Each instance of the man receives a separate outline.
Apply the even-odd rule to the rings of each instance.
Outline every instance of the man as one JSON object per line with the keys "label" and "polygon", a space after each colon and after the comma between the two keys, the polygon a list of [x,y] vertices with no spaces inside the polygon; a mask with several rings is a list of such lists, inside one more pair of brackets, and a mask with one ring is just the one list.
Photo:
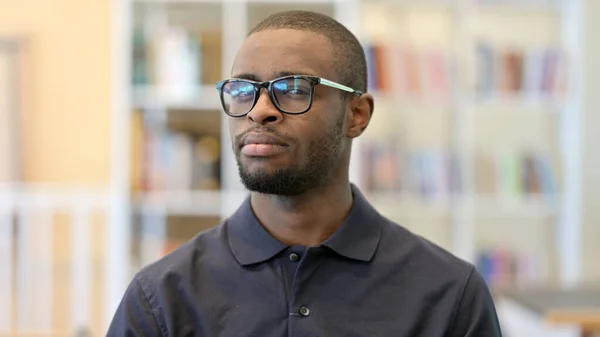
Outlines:
{"label": "man", "polygon": [[219,82],[217,87],[229,124],[241,179],[251,193],[245,203],[220,226],[200,234],[176,251],[139,272],[129,286],[111,324],[108,336],[365,336],[428,337],[501,336],[500,330],[491,296],[480,274],[470,265],[380,215],[349,180],[349,164],[352,141],[366,129],[373,113],[374,98],[366,92],[366,69],[364,52],[356,38],[343,26],[329,17],[309,12],[291,11],[272,15],[253,29],[241,47],[232,67],[232,79]]}

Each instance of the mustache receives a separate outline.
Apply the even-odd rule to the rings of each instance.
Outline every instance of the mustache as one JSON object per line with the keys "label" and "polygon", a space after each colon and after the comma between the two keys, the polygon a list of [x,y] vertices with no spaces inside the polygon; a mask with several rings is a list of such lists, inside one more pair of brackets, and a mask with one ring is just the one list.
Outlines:
{"label": "mustache", "polygon": [[279,132],[274,128],[272,127],[266,127],[262,126],[262,127],[258,126],[260,127],[256,127],[250,128],[246,130],[235,136],[235,143],[237,144],[241,143],[242,140],[244,136],[245,136],[249,133],[255,133],[270,134],[283,140],[288,143],[294,142],[293,141],[293,139],[289,139],[291,138]]}

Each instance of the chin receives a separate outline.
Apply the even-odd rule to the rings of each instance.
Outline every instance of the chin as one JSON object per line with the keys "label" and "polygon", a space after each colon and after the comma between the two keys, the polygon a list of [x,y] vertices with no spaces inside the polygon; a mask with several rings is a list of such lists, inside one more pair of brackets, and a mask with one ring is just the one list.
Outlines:
{"label": "chin", "polygon": [[241,180],[244,185],[248,190],[264,194],[291,196],[297,195],[303,193],[314,181],[314,179],[309,179],[290,167],[279,167],[269,166],[257,167],[254,165],[239,165],[239,172]]}
{"label": "chin", "polygon": [[286,158],[280,157],[254,157],[242,156],[238,163],[240,163],[246,171],[250,171],[258,173],[265,173],[272,172],[280,170],[284,170],[293,166],[293,163],[290,163]]}
{"label": "chin", "polygon": [[284,174],[290,170],[285,167],[278,166],[265,163],[254,163],[250,164],[243,164],[239,169],[240,176],[245,176],[253,180],[270,180],[276,177],[280,177]]}

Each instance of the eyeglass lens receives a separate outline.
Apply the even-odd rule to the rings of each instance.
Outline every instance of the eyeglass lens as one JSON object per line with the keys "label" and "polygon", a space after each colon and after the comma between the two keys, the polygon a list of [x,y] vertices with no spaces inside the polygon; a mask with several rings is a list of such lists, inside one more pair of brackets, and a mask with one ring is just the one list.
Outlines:
{"label": "eyeglass lens", "polygon": [[[300,113],[305,111],[309,108],[311,101],[312,85],[308,80],[301,78],[284,78],[273,82],[271,90],[275,100],[273,103],[280,109],[288,113]],[[252,82],[241,80],[234,80],[226,83],[223,87],[222,91],[224,107],[226,111],[231,115],[243,115],[251,110],[256,99],[255,95],[259,94]]]}

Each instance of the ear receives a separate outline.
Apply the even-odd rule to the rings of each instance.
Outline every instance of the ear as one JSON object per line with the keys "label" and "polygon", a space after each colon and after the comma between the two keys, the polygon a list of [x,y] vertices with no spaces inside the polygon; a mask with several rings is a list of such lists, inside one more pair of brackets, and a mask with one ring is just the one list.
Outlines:
{"label": "ear", "polygon": [[369,123],[373,113],[374,109],[374,100],[372,94],[365,93],[358,97],[353,99],[350,103],[350,111],[349,122],[347,130],[347,137],[352,138],[356,138],[360,136],[366,129]]}

